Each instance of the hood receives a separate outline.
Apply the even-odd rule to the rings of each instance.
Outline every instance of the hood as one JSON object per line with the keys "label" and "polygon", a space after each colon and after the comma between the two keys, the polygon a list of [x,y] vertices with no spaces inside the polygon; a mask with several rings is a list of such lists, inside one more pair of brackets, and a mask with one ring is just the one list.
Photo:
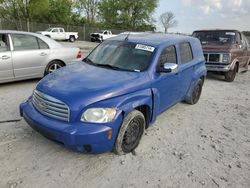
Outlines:
{"label": "hood", "polygon": [[91,33],[91,35],[101,35],[103,33]]}
{"label": "hood", "polygon": [[206,52],[217,52],[215,53],[222,52],[229,53],[231,50],[235,48],[235,45],[234,44],[228,45],[212,44],[203,44],[202,47],[203,51]]}
{"label": "hood", "polygon": [[93,103],[106,99],[126,94],[135,91],[139,89],[144,89],[141,87],[146,87],[149,78],[147,72],[129,72],[112,70],[89,65],[83,62],[80,62],[75,64],[64,67],[55,72],[48,75],[41,80],[38,84],[36,89],[44,93],[62,101],[68,105],[71,109],[77,110]]}

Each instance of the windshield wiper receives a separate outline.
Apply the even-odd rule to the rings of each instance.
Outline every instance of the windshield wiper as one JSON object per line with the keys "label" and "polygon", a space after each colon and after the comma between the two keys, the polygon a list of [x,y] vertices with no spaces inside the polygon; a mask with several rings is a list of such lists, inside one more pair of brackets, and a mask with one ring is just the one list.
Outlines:
{"label": "windshield wiper", "polygon": [[82,59],[84,60],[81,60],[89,64],[94,65],[96,64],[93,62],[93,61],[86,57],[87,58]]}
{"label": "windshield wiper", "polygon": [[99,67],[103,67],[115,70],[127,71],[131,71],[132,70],[125,69],[115,66],[108,64],[94,64],[94,65]]}

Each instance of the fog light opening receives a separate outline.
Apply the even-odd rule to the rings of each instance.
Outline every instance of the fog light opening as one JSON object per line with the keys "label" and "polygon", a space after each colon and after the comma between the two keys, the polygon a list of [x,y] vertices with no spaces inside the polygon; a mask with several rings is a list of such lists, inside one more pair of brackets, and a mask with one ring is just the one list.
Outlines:
{"label": "fog light opening", "polygon": [[85,151],[90,152],[92,151],[92,149],[91,145],[85,145],[83,146]]}

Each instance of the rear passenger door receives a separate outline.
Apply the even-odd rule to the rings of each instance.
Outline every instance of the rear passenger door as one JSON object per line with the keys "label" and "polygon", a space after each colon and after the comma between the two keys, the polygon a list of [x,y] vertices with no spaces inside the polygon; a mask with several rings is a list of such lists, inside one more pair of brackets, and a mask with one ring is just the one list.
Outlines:
{"label": "rear passenger door", "polygon": [[189,42],[183,42],[178,45],[179,50],[179,54],[178,55],[180,63],[179,68],[180,81],[182,97],[183,97],[186,95],[189,88],[191,84],[192,79],[195,68],[196,63],[193,56],[193,53],[191,45]]}
{"label": "rear passenger door", "polygon": [[49,47],[45,42],[38,38],[32,35],[24,34],[11,34],[12,44],[13,42],[13,48],[12,55],[15,78],[28,78],[39,77],[43,76],[45,65],[48,63],[49,59],[48,60],[50,53]]}
{"label": "rear passenger door", "polygon": [[12,58],[10,48],[8,35],[6,34],[0,34],[0,81],[11,80],[14,78],[12,62]]}

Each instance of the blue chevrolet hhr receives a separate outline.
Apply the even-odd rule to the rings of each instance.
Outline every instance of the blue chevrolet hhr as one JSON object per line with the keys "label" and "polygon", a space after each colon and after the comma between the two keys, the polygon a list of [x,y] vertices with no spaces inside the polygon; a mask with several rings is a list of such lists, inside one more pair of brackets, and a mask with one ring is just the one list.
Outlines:
{"label": "blue chevrolet hhr", "polygon": [[122,154],[131,152],[137,147],[145,130],[152,124],[158,115],[177,103],[181,101],[185,101],[191,104],[197,103],[200,97],[206,73],[205,61],[199,40],[191,37],[171,35],[142,33],[142,34],[120,35],[105,41],[97,47],[82,61],[71,66],[64,67],[42,79],[37,85],[31,97],[25,102],[20,105],[20,113],[29,125],[43,135],[62,144],[74,150],[85,153],[100,153],[113,150],[116,154]]}

